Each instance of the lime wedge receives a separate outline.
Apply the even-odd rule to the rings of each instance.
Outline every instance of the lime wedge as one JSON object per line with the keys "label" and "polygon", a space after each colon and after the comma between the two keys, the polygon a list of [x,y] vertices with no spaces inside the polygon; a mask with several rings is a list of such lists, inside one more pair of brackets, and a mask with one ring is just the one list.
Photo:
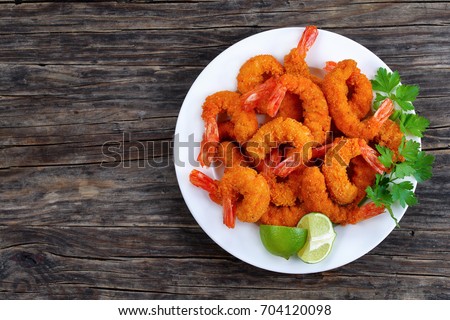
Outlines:
{"label": "lime wedge", "polygon": [[301,228],[295,227],[276,226],[268,225],[260,225],[260,234],[261,240],[266,250],[275,255],[283,257],[286,259],[288,259],[293,255],[297,253],[305,244],[307,237],[307,230]]}
{"label": "lime wedge", "polygon": [[321,213],[312,212],[306,215],[301,218],[297,226],[297,227],[308,230],[308,234],[306,242],[302,249],[298,251],[298,255],[301,260],[307,263],[316,263],[321,261],[327,257],[331,250],[336,234],[333,228],[332,222],[330,220],[327,216]]}

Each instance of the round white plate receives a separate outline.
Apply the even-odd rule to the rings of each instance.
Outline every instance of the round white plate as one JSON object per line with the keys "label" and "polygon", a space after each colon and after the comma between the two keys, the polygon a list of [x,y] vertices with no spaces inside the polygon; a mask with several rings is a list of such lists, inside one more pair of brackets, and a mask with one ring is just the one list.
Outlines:
{"label": "round white plate", "polygon": [[[292,48],[296,46],[305,28],[296,27],[270,30],[249,37],[231,46],[216,57],[201,73],[191,87],[182,105],[177,122],[175,134],[174,149],[175,168],[180,189],[190,211],[203,230],[220,246],[235,257],[252,265],[268,270],[285,273],[302,274],[326,271],[346,264],[359,258],[377,246],[396,226],[388,212],[355,225],[339,226],[335,228],[337,235],[332,251],[328,257],[318,264],[305,264],[294,255],[288,260],[272,255],[266,251],[260,240],[259,227],[255,224],[237,222],[234,229],[227,228],[222,222],[222,207],[212,202],[206,192],[192,185],[189,180],[189,174],[193,169],[197,169],[214,178],[219,178],[221,174],[212,168],[201,168],[196,160],[205,126],[201,118],[202,104],[207,96],[221,90],[236,90],[237,84],[236,77],[241,66],[247,59],[258,54],[273,54],[281,63],[284,57]],[[362,71],[370,79],[374,77],[378,68],[383,67],[391,71],[386,64],[373,53],[356,42],[345,37],[328,31],[319,30],[319,34],[306,59],[309,66],[321,70],[327,61],[339,61],[345,59],[354,59]],[[400,220],[407,208],[393,206],[395,217]]]}

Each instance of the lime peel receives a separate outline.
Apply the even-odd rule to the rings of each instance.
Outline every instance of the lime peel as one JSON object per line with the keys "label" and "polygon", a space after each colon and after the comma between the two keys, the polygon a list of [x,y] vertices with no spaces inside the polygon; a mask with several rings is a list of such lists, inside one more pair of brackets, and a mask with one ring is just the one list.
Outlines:
{"label": "lime peel", "polygon": [[260,237],[263,244],[267,251],[274,255],[284,257],[282,258],[288,259],[299,251],[305,245],[307,237],[308,232],[306,229],[295,227],[276,226],[268,225],[260,225]]}

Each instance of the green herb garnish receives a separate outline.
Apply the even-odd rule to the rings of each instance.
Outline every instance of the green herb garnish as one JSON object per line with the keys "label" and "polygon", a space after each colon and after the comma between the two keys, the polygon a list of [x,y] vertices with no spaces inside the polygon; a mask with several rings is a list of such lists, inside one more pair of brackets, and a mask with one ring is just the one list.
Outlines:
{"label": "green herb garnish", "polygon": [[371,82],[373,89],[376,93],[374,104],[374,108],[377,109],[386,98],[390,98],[398,108],[391,117],[392,120],[398,121],[402,132],[419,137],[423,137],[423,133],[429,125],[429,121],[424,117],[408,112],[414,110],[413,102],[416,100],[419,92],[419,86],[415,85],[406,85],[400,84],[401,79],[399,74],[397,71],[389,72],[384,68],[379,68],[375,77]]}
{"label": "green herb garnish", "polygon": [[[418,200],[413,190],[414,186],[412,182],[403,179],[409,177],[414,177],[419,183],[431,178],[432,174],[432,165],[435,159],[433,155],[426,154],[425,152],[420,150],[420,144],[413,140],[406,140],[403,136],[403,140],[398,149],[398,156],[404,158],[403,162],[396,161],[395,152],[387,147],[376,145],[376,149],[381,154],[378,158],[383,165],[390,170],[390,174],[377,174],[375,184],[366,188],[367,197],[373,201],[377,206],[385,206],[398,227],[398,222],[393,213],[392,209],[392,205],[397,202],[403,207],[410,206],[417,204]],[[397,71],[391,73],[383,68],[379,68],[375,77],[371,82],[374,91],[376,91],[376,97],[374,103],[374,108],[378,108],[381,103],[384,99],[389,98],[396,104],[397,108],[390,120],[399,122],[400,130],[406,134],[410,134],[419,137],[423,137],[423,133],[429,125],[429,121],[425,118],[409,112],[414,109],[413,103],[419,92],[419,86],[404,85],[400,84],[400,77]]]}

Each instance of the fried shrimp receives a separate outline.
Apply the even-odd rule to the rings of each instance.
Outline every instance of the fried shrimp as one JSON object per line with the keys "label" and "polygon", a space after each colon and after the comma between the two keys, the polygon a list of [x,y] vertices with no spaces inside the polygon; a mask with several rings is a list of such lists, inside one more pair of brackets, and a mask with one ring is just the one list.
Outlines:
{"label": "fried shrimp", "polygon": [[345,206],[337,205],[329,196],[327,190],[324,176],[318,167],[308,167],[303,172],[303,177],[301,181],[301,187],[300,191],[304,201],[303,206],[307,212],[321,212],[328,216],[333,223],[340,224],[345,224],[349,223],[354,224],[366,219],[376,216],[384,212],[384,207],[378,207],[373,203],[366,204],[360,207],[356,204],[352,204]]}
{"label": "fried shrimp", "polygon": [[358,194],[358,187],[349,180],[347,169],[350,163],[350,160],[360,155],[376,170],[379,172],[383,172],[386,170],[377,158],[376,151],[369,147],[363,139],[352,138],[354,139],[339,139],[339,141],[334,143],[333,148],[328,151],[325,156],[325,160],[322,169],[326,184],[331,197],[336,203],[343,205],[348,204],[354,201]]}
{"label": "fried shrimp", "polygon": [[[346,81],[347,86],[348,90],[347,94],[349,107],[352,111],[357,117],[359,119],[366,117],[371,110],[373,95],[372,86],[370,81],[365,75],[361,73],[360,69],[356,67],[355,63],[353,71],[349,77]],[[329,72],[333,70],[337,65],[337,63],[329,60],[326,64],[325,71]]]}
{"label": "fried shrimp", "polygon": [[260,218],[259,222],[262,224],[284,226],[293,227],[297,226],[299,220],[307,213],[301,205],[284,206],[280,206],[270,205],[268,209],[264,215]]}
{"label": "fried shrimp", "polygon": [[202,166],[210,165],[212,159],[217,151],[217,144],[220,140],[217,118],[220,114],[224,113],[230,118],[229,120],[232,134],[238,142],[243,143],[253,135],[258,128],[258,124],[256,114],[252,111],[245,111],[240,108],[240,96],[238,93],[229,91],[219,91],[207,97],[203,105],[202,118],[205,124],[205,131],[201,145],[201,149],[198,156],[198,160]]}
{"label": "fried shrimp", "polygon": [[286,70],[286,73],[294,75],[306,77],[310,78],[315,82],[321,82],[317,77],[311,75],[309,68],[305,60],[307,53],[314,43],[319,33],[316,26],[307,26],[304,31],[298,44],[296,48],[294,48],[285,56],[284,61],[284,66]]}
{"label": "fried shrimp", "polygon": [[263,174],[268,184],[270,189],[271,201],[275,206],[292,206],[295,204],[297,197],[293,190],[292,190],[290,185],[286,182],[278,181],[276,176],[272,174],[268,173],[269,174]]}
{"label": "fried shrimp", "polygon": [[325,76],[322,85],[322,89],[329,106],[330,114],[337,128],[347,136],[353,138],[359,137],[368,140],[372,140],[379,132],[382,126],[391,114],[394,108],[392,101],[390,99],[386,99],[374,115],[362,121],[352,111],[349,105],[347,93],[348,93],[347,80],[355,69],[357,63],[353,60],[343,60],[337,64],[335,68]]}
{"label": "fried shrimp", "polygon": [[313,135],[315,142],[322,144],[326,142],[327,134],[330,130],[331,123],[331,119],[329,115],[328,104],[320,88],[313,82],[309,79],[304,77],[285,74],[279,79],[279,83],[273,95],[276,98],[271,101],[282,101],[287,91],[298,96],[302,103],[303,115],[303,124],[310,129],[312,135]]}
{"label": "fried shrimp", "polygon": [[251,168],[237,166],[226,171],[219,184],[220,193],[222,196],[222,203],[224,210],[224,223],[230,228],[234,228],[235,222],[235,217],[244,222],[257,222],[263,214],[267,211],[270,201],[270,189],[264,177]]}
{"label": "fried shrimp", "polygon": [[302,103],[298,96],[292,93],[288,92],[287,92],[284,98],[281,103],[277,115],[276,113],[276,117],[289,118],[295,119],[296,120],[300,122],[303,118]]}
{"label": "fried shrimp", "polygon": [[224,165],[225,169],[226,170],[233,167],[238,166],[244,165],[247,163],[243,155],[239,146],[234,143],[230,141],[224,141],[219,144],[217,152],[216,160],[220,162]]}
{"label": "fried shrimp", "polygon": [[282,159],[282,155],[279,149],[277,148],[271,151],[266,157],[263,161],[259,161],[256,168],[259,173],[264,176],[270,188],[271,202],[272,203],[277,206],[291,206],[295,204],[297,197],[288,181],[279,181],[277,177],[272,173],[271,169],[280,163]]}
{"label": "fried shrimp", "polygon": [[246,143],[246,152],[257,161],[263,161],[266,155],[273,149],[279,147],[279,145],[289,143],[292,147],[289,151],[292,156],[289,157],[289,164],[284,160],[275,167],[273,172],[279,176],[284,176],[284,169],[291,167],[289,173],[304,162],[308,161],[311,157],[311,149],[314,139],[309,129],[294,119],[275,118],[258,129],[254,136]]}
{"label": "fried shrimp", "polygon": [[225,171],[221,180],[215,180],[195,169],[190,173],[190,180],[192,184],[208,192],[211,199],[215,202],[223,206],[223,221],[226,226],[234,229],[236,216],[240,221],[247,222],[257,222],[263,214],[267,211],[270,201],[270,190],[265,178],[252,169],[246,167],[236,166]]}
{"label": "fried shrimp", "polygon": [[359,204],[366,196],[366,191],[365,191],[367,187],[372,185],[375,181],[377,171],[373,169],[373,168],[361,155],[352,159],[350,163],[351,181],[357,188],[357,195],[353,202],[355,204]]}
{"label": "fried shrimp", "polygon": [[246,61],[241,67],[237,76],[237,88],[240,93],[244,94],[254,89],[259,85],[263,84],[267,80],[272,77],[281,76],[284,72],[284,67],[276,58],[271,55],[264,54],[255,56]]}

